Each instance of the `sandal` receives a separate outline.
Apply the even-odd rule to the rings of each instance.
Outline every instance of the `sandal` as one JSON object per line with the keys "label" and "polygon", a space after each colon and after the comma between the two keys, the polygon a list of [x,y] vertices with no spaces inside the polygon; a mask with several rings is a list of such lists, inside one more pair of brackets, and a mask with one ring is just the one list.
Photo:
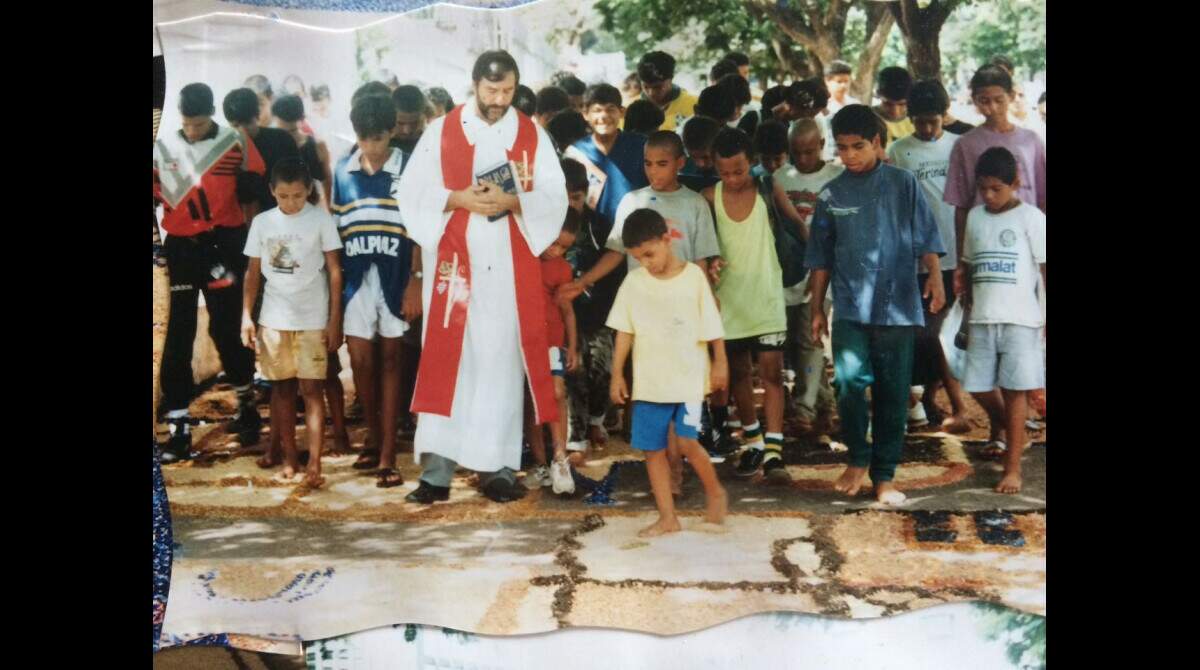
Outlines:
{"label": "sandal", "polygon": [[363,449],[356,461],[352,464],[352,468],[356,470],[369,470],[376,469],[379,463],[380,453],[378,449]]}
{"label": "sandal", "polygon": [[1007,447],[1006,443],[1000,440],[994,440],[987,443],[983,449],[981,455],[984,458],[990,460],[998,460],[1003,457],[1007,451]]}
{"label": "sandal", "polygon": [[379,488],[390,488],[401,485],[405,482],[399,471],[394,468],[379,468],[376,473],[377,479],[376,486]]}

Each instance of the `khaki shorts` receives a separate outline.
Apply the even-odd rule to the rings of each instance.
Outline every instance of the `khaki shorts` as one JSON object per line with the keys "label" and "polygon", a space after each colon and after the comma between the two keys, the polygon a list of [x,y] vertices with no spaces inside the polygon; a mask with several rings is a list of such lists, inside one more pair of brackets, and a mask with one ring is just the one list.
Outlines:
{"label": "khaki shorts", "polygon": [[323,341],[323,330],[292,331],[282,331],[258,325],[258,358],[263,378],[274,381],[291,379],[326,380],[328,368],[328,354]]}

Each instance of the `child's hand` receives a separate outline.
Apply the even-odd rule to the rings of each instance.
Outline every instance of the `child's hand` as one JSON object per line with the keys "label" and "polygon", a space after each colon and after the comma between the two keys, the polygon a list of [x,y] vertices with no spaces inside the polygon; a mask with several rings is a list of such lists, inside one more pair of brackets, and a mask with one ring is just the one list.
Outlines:
{"label": "child's hand", "polygon": [[328,352],[335,352],[341,347],[343,337],[340,323],[331,322],[327,326],[323,334],[325,347]]}
{"label": "child's hand", "polygon": [[715,284],[719,282],[721,272],[727,265],[723,258],[717,257],[711,260],[708,266],[708,276],[710,283]]}
{"label": "child's hand", "polygon": [[629,397],[628,389],[623,375],[613,375],[610,384],[610,398],[615,405],[624,405]]}
{"label": "child's hand", "polygon": [[577,297],[583,293],[587,287],[578,279],[571,282],[561,285],[556,292],[556,301],[560,302],[567,301],[572,301]]}
{"label": "child's hand", "polygon": [[814,345],[819,345],[822,341],[823,336],[828,333],[827,323],[825,315],[822,310],[813,310],[813,315],[811,321],[811,337]]}
{"label": "child's hand", "polygon": [[960,265],[955,268],[953,276],[953,289],[955,296],[960,297],[964,295],[966,287],[966,274],[963,266]]}
{"label": "child's hand", "polygon": [[244,317],[241,328],[241,339],[243,346],[249,348],[257,354],[256,331],[254,321],[248,317]]}
{"label": "child's hand", "polygon": [[714,363],[711,370],[710,379],[711,392],[717,392],[727,389],[729,378],[729,372],[727,363],[723,361]]}
{"label": "child's hand", "polygon": [[946,303],[944,288],[940,271],[939,273],[930,273],[925,285],[924,290],[923,297],[928,298],[932,297],[930,302],[929,311],[932,314],[936,314],[942,310]]}
{"label": "child's hand", "polygon": [[568,347],[567,352],[566,371],[573,372],[577,370],[579,366],[579,358],[578,353],[575,347]]}
{"label": "child's hand", "polygon": [[410,324],[422,315],[423,310],[420,279],[418,280],[411,276],[404,292],[402,303],[402,311],[401,315],[404,320]]}

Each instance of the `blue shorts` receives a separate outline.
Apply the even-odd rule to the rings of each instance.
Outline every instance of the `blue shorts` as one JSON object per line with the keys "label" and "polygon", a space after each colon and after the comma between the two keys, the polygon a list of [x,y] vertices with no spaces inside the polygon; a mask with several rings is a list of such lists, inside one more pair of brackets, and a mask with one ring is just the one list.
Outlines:
{"label": "blue shorts", "polygon": [[658,451],[667,447],[670,423],[674,422],[676,435],[688,439],[697,439],[701,416],[701,403],[658,403],[643,401],[634,401],[632,407],[632,427],[631,446],[642,451]]}

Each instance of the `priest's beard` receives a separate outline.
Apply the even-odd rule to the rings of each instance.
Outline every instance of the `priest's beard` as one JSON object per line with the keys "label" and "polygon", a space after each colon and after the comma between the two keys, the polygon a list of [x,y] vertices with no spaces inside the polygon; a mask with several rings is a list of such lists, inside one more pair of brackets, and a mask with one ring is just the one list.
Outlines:
{"label": "priest's beard", "polygon": [[493,123],[499,121],[507,112],[509,106],[491,105],[485,104],[480,98],[476,97],[478,110],[481,117],[489,123]]}

